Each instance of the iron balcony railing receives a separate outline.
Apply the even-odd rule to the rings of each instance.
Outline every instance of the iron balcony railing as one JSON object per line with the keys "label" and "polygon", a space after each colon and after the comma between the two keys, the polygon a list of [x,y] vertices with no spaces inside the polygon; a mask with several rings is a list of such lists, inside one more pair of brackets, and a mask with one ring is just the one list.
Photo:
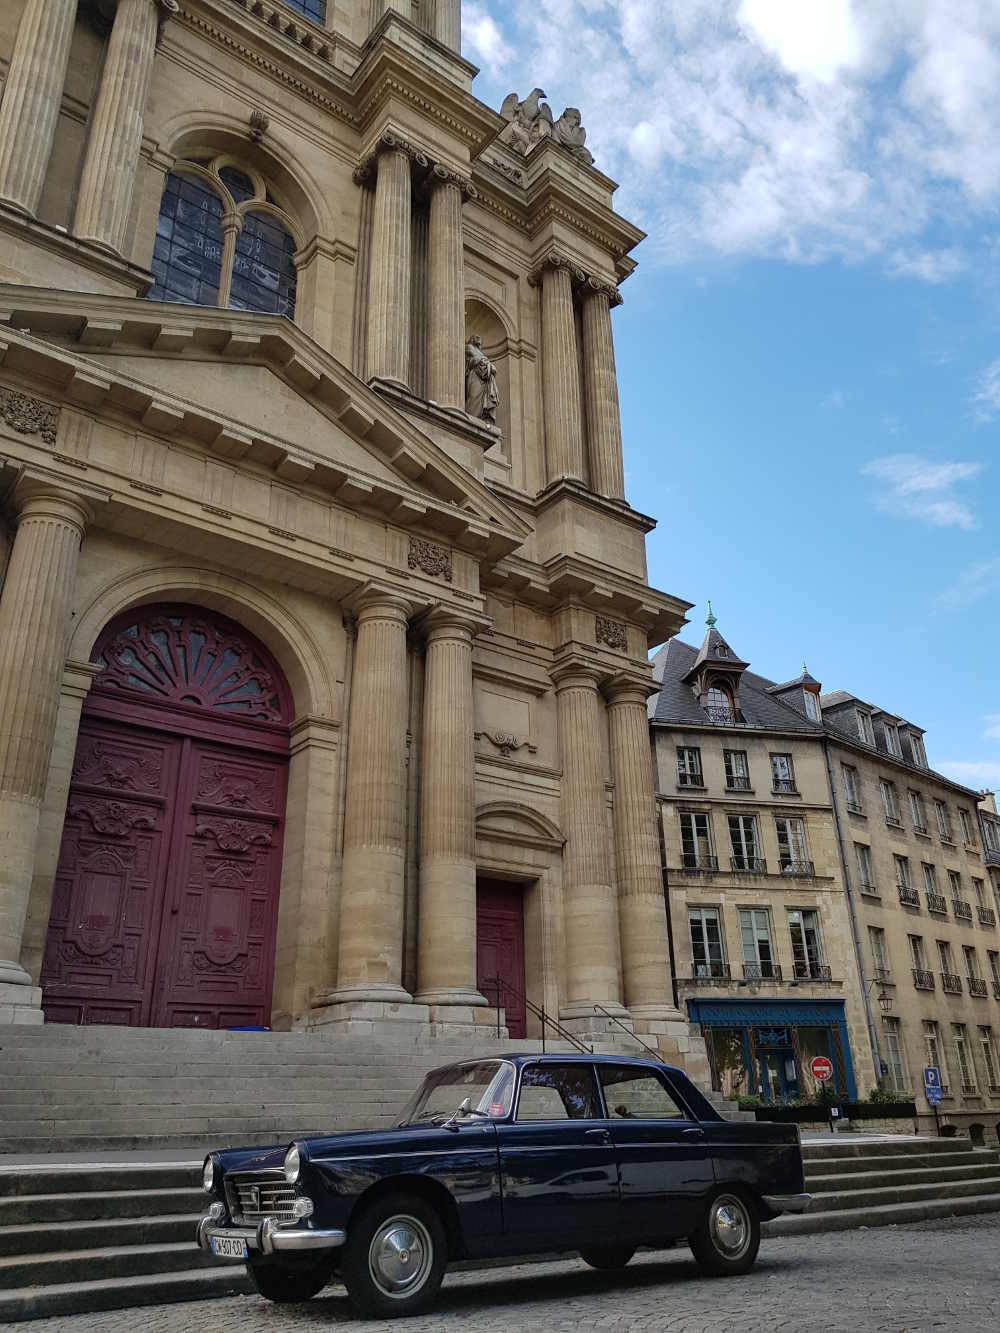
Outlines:
{"label": "iron balcony railing", "polygon": [[678,772],[677,779],[677,786],[682,787],[703,789],[705,785],[702,774],[700,773],[695,774],[683,772]]}
{"label": "iron balcony railing", "polygon": [[987,998],[987,982],[983,977],[969,976],[967,982],[969,993],[973,996],[983,998]]}
{"label": "iron balcony railing", "polygon": [[925,894],[928,911],[939,914],[947,915],[947,899],[943,896],[929,891]]}
{"label": "iron balcony railing", "polygon": [[739,776],[727,777],[726,784],[727,790],[736,791],[752,791],[749,777]]}
{"label": "iron balcony railing", "polygon": [[848,812],[857,815],[864,815],[865,811],[862,803],[855,801],[847,800],[846,805]]}
{"label": "iron balcony railing", "polygon": [[973,917],[971,905],[967,902],[957,899],[952,899],[952,906],[953,914],[956,919],[971,921]]}
{"label": "iron balcony railing", "polygon": [[774,778],[772,787],[773,793],[780,794],[797,794],[797,788],[794,779],[788,778]]}
{"label": "iron balcony railing", "polygon": [[709,721],[715,725],[730,726],[736,725],[738,720],[733,710],[725,707],[707,707],[705,710]]}
{"label": "iron balcony railing", "polygon": [[727,981],[731,979],[731,969],[729,963],[718,961],[693,964],[693,975],[691,979],[696,982],[705,981]]}
{"label": "iron balcony railing", "polygon": [[988,865],[1000,865],[1000,848],[995,848],[988,845],[985,848],[985,859]]}
{"label": "iron balcony railing", "polygon": [[920,896],[918,891],[907,885],[899,883],[897,885],[899,900],[901,904],[912,907],[919,908],[920,904]]}
{"label": "iron balcony railing", "polygon": [[933,972],[925,969],[917,968],[913,968],[912,972],[914,987],[919,990],[926,990],[930,991],[935,989],[935,981]]}
{"label": "iron balcony railing", "polygon": [[781,856],[779,863],[781,874],[804,877],[814,877],[814,865],[811,861],[797,860]]}
{"label": "iron balcony railing", "polygon": [[928,831],[927,827],[922,823],[914,820],[913,827],[913,831],[918,834],[923,835],[927,835]]}
{"label": "iron balcony railing", "polygon": [[794,966],[794,979],[799,980],[810,980],[824,982],[832,981],[832,974],[830,966],[807,961],[795,961]]}
{"label": "iron balcony railing", "polygon": [[993,978],[992,985],[993,997],[998,1000],[1000,1000],[1000,980]]}
{"label": "iron balcony railing", "polygon": [[752,964],[744,963],[743,968],[744,980],[751,981],[771,980],[781,982],[782,976],[781,965],[765,962]]}
{"label": "iron balcony railing", "polygon": [[885,822],[887,826],[901,829],[903,826],[900,818],[896,815],[885,813]]}
{"label": "iron balcony railing", "polygon": [[989,908],[980,907],[977,908],[978,920],[981,925],[992,927],[996,927],[996,914],[994,910]]}
{"label": "iron balcony railing", "polygon": [[961,977],[957,974],[944,971],[941,973],[942,989],[945,993],[955,994],[961,994],[963,990]]}
{"label": "iron balcony railing", "polygon": [[687,873],[709,872],[718,871],[718,859],[714,856],[697,853],[682,853],[682,869]]}
{"label": "iron balcony railing", "polygon": [[949,830],[948,832],[940,831],[939,834],[941,844],[954,847],[956,845],[952,834]]}
{"label": "iron balcony railing", "polygon": [[866,882],[862,882],[859,887],[859,890],[862,895],[876,898],[880,898],[880,892],[875,884]]}
{"label": "iron balcony railing", "polygon": [[978,1089],[976,1084],[963,1081],[962,1084],[962,1095],[966,1097],[975,1097],[979,1095]]}
{"label": "iron balcony railing", "polygon": [[892,969],[886,965],[875,965],[874,970],[874,977],[876,981],[882,984],[894,984],[892,978]]}
{"label": "iron balcony railing", "polygon": [[735,855],[730,857],[730,864],[733,872],[755,874],[765,874],[767,869],[766,860],[756,856]]}

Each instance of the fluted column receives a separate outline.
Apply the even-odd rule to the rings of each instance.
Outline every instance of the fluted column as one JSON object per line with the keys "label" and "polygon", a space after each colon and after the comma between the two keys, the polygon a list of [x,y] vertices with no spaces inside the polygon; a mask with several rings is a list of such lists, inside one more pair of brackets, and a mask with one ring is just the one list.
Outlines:
{"label": "fluted column", "polygon": [[542,273],[542,340],[544,419],[548,481],[554,481],[564,476],[583,480],[583,432],[580,390],[579,358],[574,311],[571,271],[565,264],[547,266]]}
{"label": "fluted column", "polygon": [[119,0],[100,82],[100,88],[91,121],[73,229],[75,235],[118,253],[123,249],[133,194],[143,129],[143,120],[151,81],[159,23],[164,16],[177,11],[177,0]]}
{"label": "fluted column", "polygon": [[[0,602],[0,987],[30,987],[30,978],[18,963],[30,890],[40,810],[46,783],[70,628],[70,611],[81,542],[89,515],[84,503],[69,495],[58,492],[29,494],[21,503],[18,526]],[[0,1013],[9,995],[0,994]]]}
{"label": "fluted column", "polygon": [[357,635],[350,705],[337,989],[328,996],[329,1002],[378,1001],[409,1002],[411,998],[401,985],[404,897],[407,698],[407,632],[409,604],[391,592],[368,587],[351,607],[357,613]]}
{"label": "fluted column", "polygon": [[409,384],[411,231],[411,181],[409,156],[402,148],[383,146],[378,155],[372,239],[368,318],[368,347],[367,370],[369,377],[389,380],[404,386]]}
{"label": "fluted column", "polygon": [[472,661],[473,622],[459,613],[441,609],[428,616],[421,765],[421,799],[418,928],[418,1003],[485,1006],[488,1002],[477,990],[474,737]]}
{"label": "fluted column", "polygon": [[614,782],[614,827],[624,998],[633,1018],[681,1018],[672,1001],[671,972],[665,898],[661,870],[645,687],[637,682],[619,681],[607,687],[611,757]]}
{"label": "fluted column", "polygon": [[620,412],[610,311],[613,299],[620,300],[613,288],[588,286],[583,302],[582,316],[585,407],[590,457],[590,487],[599,494],[612,499],[624,499],[624,482]]}
{"label": "fluted column", "polygon": [[20,21],[0,107],[0,201],[31,216],[37,210],[54,139],[62,99],[77,8],[77,0],[28,0]]}
{"label": "fluted column", "polygon": [[445,168],[437,167],[432,175],[429,226],[427,397],[443,406],[463,409],[465,404],[464,367],[464,277],[461,181]]}
{"label": "fluted column", "polygon": [[460,54],[461,48],[461,0],[436,0],[434,35],[443,44]]}
{"label": "fluted column", "polygon": [[555,676],[562,764],[562,821],[566,842],[563,855],[563,916],[566,960],[566,987],[559,1015],[565,1019],[598,1017],[593,1006],[598,1003],[619,1016],[625,1012],[619,1002],[618,912],[610,875],[604,782],[601,767],[600,699],[597,674],[583,667],[566,667]]}

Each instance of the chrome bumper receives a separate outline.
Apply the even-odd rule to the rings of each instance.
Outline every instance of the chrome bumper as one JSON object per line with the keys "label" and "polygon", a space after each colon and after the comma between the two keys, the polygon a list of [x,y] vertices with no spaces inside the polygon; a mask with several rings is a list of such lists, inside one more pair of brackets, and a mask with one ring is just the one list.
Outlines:
{"label": "chrome bumper", "polygon": [[346,1243],[346,1232],[341,1230],[310,1228],[292,1223],[283,1225],[273,1218],[265,1218],[258,1227],[228,1225],[210,1211],[198,1223],[196,1237],[199,1247],[212,1254],[210,1237],[244,1239],[248,1249],[267,1256],[283,1253],[301,1253],[307,1251],[340,1248]]}
{"label": "chrome bumper", "polygon": [[813,1196],[807,1193],[787,1195],[766,1195],[762,1196],[765,1206],[777,1213],[804,1213],[810,1206]]}

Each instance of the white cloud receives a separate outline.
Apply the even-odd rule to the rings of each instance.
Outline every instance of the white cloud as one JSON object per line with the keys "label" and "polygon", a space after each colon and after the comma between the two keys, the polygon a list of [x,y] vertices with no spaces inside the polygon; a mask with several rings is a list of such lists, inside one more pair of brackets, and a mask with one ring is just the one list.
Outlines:
{"label": "white cloud", "polygon": [[873,460],[862,468],[862,475],[872,477],[885,484],[875,497],[876,506],[883,511],[897,516],[919,519],[941,527],[954,526],[967,530],[977,526],[973,508],[953,494],[955,486],[962,482],[974,479],[982,470],[982,464],[965,462],[937,463],[915,455],[895,454]]}
{"label": "white cloud", "polygon": [[937,765],[938,770],[952,779],[977,791],[1000,789],[1000,761],[986,760],[988,761],[947,761]]}
{"label": "white cloud", "polygon": [[1000,410],[1000,360],[995,360],[983,371],[973,401],[979,419],[985,421],[991,420]]}
{"label": "white cloud", "polygon": [[955,611],[962,610],[1000,591],[1000,556],[986,560],[973,563],[967,566],[950,586],[943,590],[935,599],[936,604],[942,609]]}
{"label": "white cloud", "polygon": [[465,0],[466,53],[483,63],[498,86],[478,89],[496,105],[506,92],[544,86],[556,116],[566,104],[580,107],[598,166],[623,183],[615,204],[652,233],[645,252],[672,264],[705,254],[774,256],[807,263],[838,255],[852,262],[881,256],[890,272],[934,284],[952,280],[971,264],[966,255],[994,225],[1000,194],[1000,4],[996,0],[624,0]]}

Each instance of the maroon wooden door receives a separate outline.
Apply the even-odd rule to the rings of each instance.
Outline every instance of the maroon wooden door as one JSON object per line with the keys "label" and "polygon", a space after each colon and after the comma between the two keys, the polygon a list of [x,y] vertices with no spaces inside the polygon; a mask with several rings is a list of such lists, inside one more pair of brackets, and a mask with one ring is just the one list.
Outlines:
{"label": "maroon wooden door", "polygon": [[[525,992],[524,960],[523,892],[521,887],[500,881],[480,880],[477,884],[477,982],[480,991],[492,1005],[506,1008],[506,1024],[511,1038],[524,1038],[526,1034],[526,1014],[523,998]],[[505,990],[497,985],[498,976],[513,990]]]}
{"label": "maroon wooden door", "polygon": [[108,627],[94,654],[104,668],[85,707],[73,772],[42,973],[43,1005],[49,1021],[165,1026],[228,1027],[269,1023],[285,797],[288,700],[284,682],[262,650],[229,622],[191,608],[147,608]]}

